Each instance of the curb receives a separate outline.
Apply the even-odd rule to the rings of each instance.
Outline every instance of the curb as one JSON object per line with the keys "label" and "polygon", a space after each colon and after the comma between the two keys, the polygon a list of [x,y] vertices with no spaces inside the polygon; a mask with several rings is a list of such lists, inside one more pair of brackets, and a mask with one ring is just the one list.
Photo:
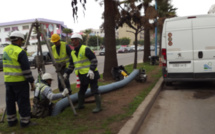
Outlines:
{"label": "curb", "polygon": [[136,134],[144,121],[144,120],[146,117],[153,104],[159,93],[163,84],[163,78],[162,76],[150,92],[146,97],[144,100],[139,106],[133,114],[131,119],[129,119],[126,123],[120,130],[118,134]]}

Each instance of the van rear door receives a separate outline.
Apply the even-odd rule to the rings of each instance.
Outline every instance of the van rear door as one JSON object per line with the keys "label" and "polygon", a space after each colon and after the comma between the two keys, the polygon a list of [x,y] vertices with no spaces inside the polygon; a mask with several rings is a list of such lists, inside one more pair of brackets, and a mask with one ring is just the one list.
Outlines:
{"label": "van rear door", "polygon": [[171,78],[192,78],[193,76],[193,55],[192,28],[192,21],[189,19],[182,18],[178,20],[173,20],[167,21],[165,26],[166,30],[165,35],[165,41],[166,47],[167,61],[168,77]]}
{"label": "van rear door", "polygon": [[192,19],[193,23],[193,35],[194,53],[194,70],[195,78],[215,78],[215,73],[214,75],[215,69],[215,16],[207,16],[209,17],[204,17],[196,19]]}

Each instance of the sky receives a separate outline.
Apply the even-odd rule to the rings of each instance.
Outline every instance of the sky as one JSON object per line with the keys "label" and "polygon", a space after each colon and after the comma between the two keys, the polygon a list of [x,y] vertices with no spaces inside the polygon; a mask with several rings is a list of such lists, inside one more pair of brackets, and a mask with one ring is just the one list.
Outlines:
{"label": "sky", "polygon": [[[98,2],[95,2],[95,0],[87,0],[86,9],[86,10],[83,14],[83,10],[82,5],[78,4],[79,13],[78,11],[78,20],[76,21],[75,22],[72,15],[71,0],[2,0],[1,5],[0,11],[1,15],[0,19],[0,23],[23,20],[27,19],[42,18],[59,21],[63,21],[65,25],[69,28],[73,29],[74,32],[78,32],[81,30],[92,28],[93,29],[99,29],[100,26],[103,22],[102,18],[102,14],[104,10],[104,6],[100,6]],[[177,12],[176,10],[178,16],[187,16],[203,14],[207,14],[207,13],[212,5],[215,4],[215,0],[206,0],[202,1],[198,0],[172,0],[172,5],[176,8],[178,8]]]}

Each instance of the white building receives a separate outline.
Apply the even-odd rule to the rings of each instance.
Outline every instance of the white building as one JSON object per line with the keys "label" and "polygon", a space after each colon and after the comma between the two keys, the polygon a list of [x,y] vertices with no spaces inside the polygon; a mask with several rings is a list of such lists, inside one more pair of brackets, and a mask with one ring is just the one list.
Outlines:
{"label": "white building", "polygon": [[212,5],[208,12],[208,14],[215,14],[215,4],[213,5]]}
{"label": "white building", "polygon": [[[10,43],[9,39],[8,39],[11,32],[16,30],[20,31],[24,34],[28,33],[30,29],[32,23],[33,23],[37,20],[46,31],[47,37],[50,38],[52,34],[56,33],[60,35],[61,37],[65,37],[65,35],[66,34],[62,33],[62,29],[67,28],[66,24],[65,26],[64,23],[65,22],[40,18],[35,18],[37,19],[33,19],[17,21],[10,22],[0,23],[0,46],[2,46],[2,44],[8,44]],[[29,39],[29,41],[31,45],[35,45],[37,41],[37,34],[34,33],[34,30],[32,30],[31,36]]]}

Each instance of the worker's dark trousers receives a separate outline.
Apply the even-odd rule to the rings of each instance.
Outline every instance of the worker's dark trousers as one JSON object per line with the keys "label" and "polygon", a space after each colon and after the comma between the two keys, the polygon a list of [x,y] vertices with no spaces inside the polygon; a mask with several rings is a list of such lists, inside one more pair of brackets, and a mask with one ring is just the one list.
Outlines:
{"label": "worker's dark trousers", "polygon": [[[69,78],[64,80],[64,81],[66,85],[66,88],[69,90],[69,94],[73,93],[72,92],[69,79],[70,74],[68,77]],[[58,87],[60,92],[63,92],[64,89],[60,81],[59,75],[58,77],[57,75],[58,79]]]}
{"label": "worker's dark trousers", "polygon": [[90,84],[91,93],[94,95],[99,94],[98,89],[98,78],[100,77],[96,77],[92,80],[88,79],[90,78],[85,75],[80,75],[79,73],[79,77],[81,84],[80,85],[80,89],[78,93],[80,95],[85,95],[86,90],[88,89],[88,85]]}
{"label": "worker's dark trousers", "polygon": [[30,121],[30,113],[31,109],[30,107],[29,88],[29,84],[26,82],[25,82],[21,84],[6,84],[6,99],[7,115],[8,125],[11,126],[15,125],[17,122],[16,111],[16,107],[15,103],[16,101],[18,105],[18,109],[20,116],[20,125],[23,126],[27,126]]}

